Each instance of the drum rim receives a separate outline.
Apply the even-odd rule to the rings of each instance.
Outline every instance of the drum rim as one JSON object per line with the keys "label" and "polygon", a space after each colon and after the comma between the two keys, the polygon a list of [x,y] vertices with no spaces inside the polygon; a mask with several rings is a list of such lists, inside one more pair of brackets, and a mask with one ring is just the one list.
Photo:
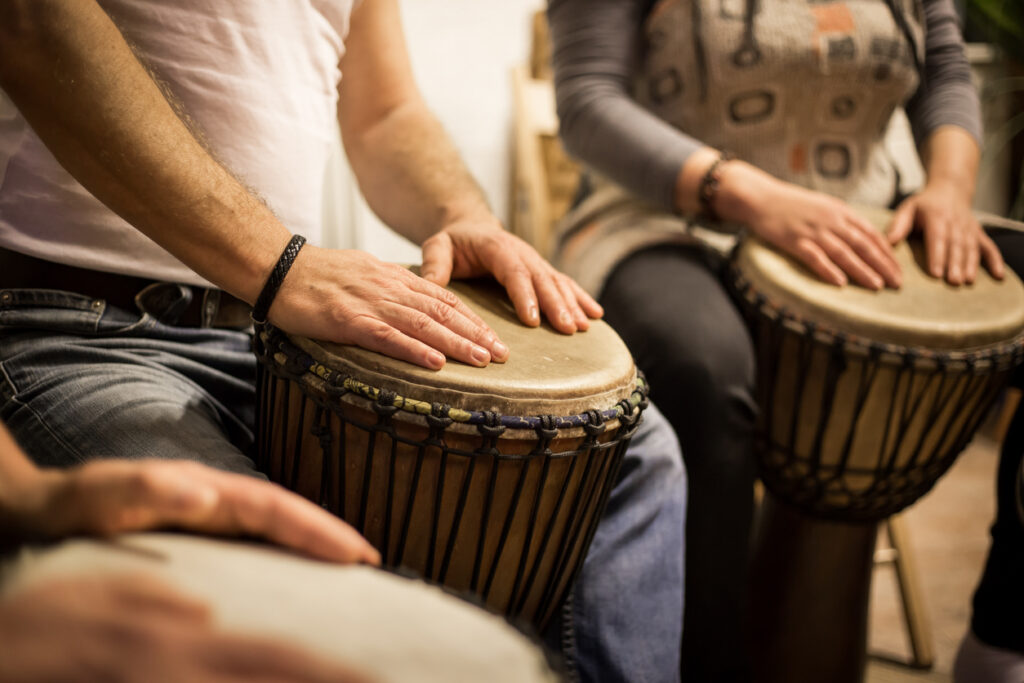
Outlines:
{"label": "drum rim", "polygon": [[637,369],[635,385],[629,396],[621,399],[610,407],[569,415],[506,415],[493,411],[478,411],[452,407],[445,403],[428,401],[400,395],[396,392],[369,384],[324,365],[289,339],[286,333],[268,323],[256,326],[252,344],[258,360],[274,367],[288,378],[301,384],[308,384],[314,378],[323,384],[326,394],[333,399],[352,394],[396,411],[424,417],[429,421],[436,420],[474,426],[479,429],[518,430],[551,430],[555,432],[582,428],[588,432],[601,433],[609,422],[619,420],[628,425],[638,419],[648,402],[649,386],[642,372]]}
{"label": "drum rim", "polygon": [[794,333],[812,336],[826,345],[840,345],[848,350],[866,355],[892,354],[914,361],[930,361],[940,365],[952,362],[961,362],[972,365],[982,362],[994,362],[1012,360],[1013,364],[1024,362],[1024,330],[1019,331],[1014,337],[990,344],[962,349],[938,350],[919,345],[907,345],[879,341],[856,334],[840,330],[830,325],[816,322],[798,314],[790,308],[775,301],[757,289],[737,265],[735,255],[729,262],[730,277],[726,279],[728,287],[747,307],[760,314],[766,319],[777,324],[788,324]]}

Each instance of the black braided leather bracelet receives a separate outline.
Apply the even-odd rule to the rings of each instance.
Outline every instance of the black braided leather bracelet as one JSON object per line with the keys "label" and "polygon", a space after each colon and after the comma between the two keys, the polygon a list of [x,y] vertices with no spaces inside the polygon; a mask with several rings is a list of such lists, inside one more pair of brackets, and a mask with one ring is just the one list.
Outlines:
{"label": "black braided leather bracelet", "polygon": [[251,314],[253,322],[257,324],[265,324],[269,309],[294,261],[306,240],[303,236],[296,234],[291,239],[279,258],[268,278],[254,306]]}
{"label": "black braided leather bracelet", "polygon": [[711,164],[701,179],[698,189],[698,196],[701,208],[699,218],[710,221],[718,221],[720,218],[713,204],[719,190],[721,175],[721,165],[736,158],[730,152],[722,152],[718,158]]}

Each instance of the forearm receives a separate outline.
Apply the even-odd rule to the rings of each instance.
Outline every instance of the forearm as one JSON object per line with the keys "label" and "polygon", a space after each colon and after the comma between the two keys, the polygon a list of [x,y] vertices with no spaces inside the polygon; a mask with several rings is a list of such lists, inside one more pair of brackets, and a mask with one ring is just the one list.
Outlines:
{"label": "forearm", "polygon": [[289,236],[287,229],[201,145],[132,51],[110,18],[93,2],[40,1],[4,4],[0,23],[0,84],[55,157],[80,183],[107,206],[203,276],[247,301],[253,301]]}
{"label": "forearm", "polygon": [[421,243],[447,224],[462,218],[478,218],[482,220],[495,220],[482,192],[469,172],[442,126],[417,95],[394,107],[372,126],[345,138],[345,148],[361,189],[370,206],[385,223],[416,243]]}
{"label": "forearm", "polygon": [[980,150],[972,135],[960,127],[949,125],[937,129],[924,143],[922,150],[922,159],[926,172],[928,186],[938,186],[961,195],[969,205],[973,201],[980,154]]}

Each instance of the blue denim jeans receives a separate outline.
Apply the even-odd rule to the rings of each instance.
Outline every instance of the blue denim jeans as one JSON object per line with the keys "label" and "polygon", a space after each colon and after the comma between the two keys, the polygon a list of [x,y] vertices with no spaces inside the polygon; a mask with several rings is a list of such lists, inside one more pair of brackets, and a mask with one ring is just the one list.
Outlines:
{"label": "blue denim jeans", "polygon": [[[176,327],[162,323],[165,311],[128,311],[70,292],[8,289],[0,292],[0,415],[29,454],[41,465],[65,467],[98,457],[194,459],[221,469],[258,476],[250,456],[253,445],[255,359],[247,332]],[[652,405],[630,447],[571,599],[545,637],[562,651],[570,669],[586,681],[670,681],[677,680],[683,597],[683,535],[686,494],[685,476],[675,434]],[[173,307],[176,295],[187,296],[174,284],[160,299]]]}

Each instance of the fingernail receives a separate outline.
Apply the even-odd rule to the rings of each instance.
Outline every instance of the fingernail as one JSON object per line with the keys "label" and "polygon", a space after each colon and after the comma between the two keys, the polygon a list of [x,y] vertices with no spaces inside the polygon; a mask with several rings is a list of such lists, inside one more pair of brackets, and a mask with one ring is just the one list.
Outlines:
{"label": "fingernail", "polygon": [[435,369],[439,369],[444,366],[445,360],[444,355],[436,351],[431,351],[428,355],[428,362],[431,368]]}
{"label": "fingernail", "polygon": [[562,311],[559,315],[559,321],[565,326],[575,326],[575,324],[572,315],[567,311]]}
{"label": "fingernail", "polygon": [[494,357],[502,359],[506,358],[509,354],[509,348],[503,343],[499,340],[495,340],[492,344],[493,353]]}
{"label": "fingernail", "polygon": [[489,363],[490,359],[490,353],[485,349],[478,346],[474,346],[471,351],[471,358],[479,365],[485,365]]}
{"label": "fingernail", "polygon": [[527,312],[527,317],[530,322],[536,322],[539,320],[538,309],[536,304],[531,303],[528,307]]}

